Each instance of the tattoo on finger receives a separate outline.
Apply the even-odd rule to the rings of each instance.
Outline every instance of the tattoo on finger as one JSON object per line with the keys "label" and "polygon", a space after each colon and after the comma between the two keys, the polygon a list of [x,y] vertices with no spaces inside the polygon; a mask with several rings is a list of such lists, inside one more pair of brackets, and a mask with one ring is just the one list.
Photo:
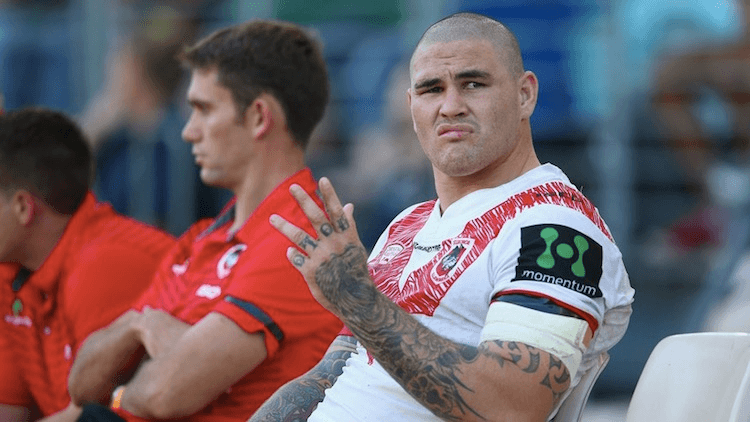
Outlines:
{"label": "tattoo on finger", "polygon": [[300,255],[296,255],[292,258],[292,262],[295,266],[300,267],[304,264],[305,260],[306,259],[302,256]]}
{"label": "tattoo on finger", "polygon": [[302,240],[298,245],[304,250],[308,246],[312,247],[310,248],[314,250],[317,246],[317,244],[310,236],[306,235],[305,236]]}
{"label": "tattoo on finger", "polygon": [[344,231],[350,227],[350,225],[348,221],[345,216],[341,216],[340,218],[336,220],[336,224],[338,229],[342,231]]}
{"label": "tattoo on finger", "polygon": [[320,228],[321,233],[325,236],[330,236],[333,232],[334,230],[330,223],[324,223]]}

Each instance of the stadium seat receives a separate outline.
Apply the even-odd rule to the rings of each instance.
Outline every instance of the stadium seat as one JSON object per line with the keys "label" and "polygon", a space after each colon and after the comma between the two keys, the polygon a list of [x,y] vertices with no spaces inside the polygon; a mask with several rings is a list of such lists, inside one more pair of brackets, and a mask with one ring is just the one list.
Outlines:
{"label": "stadium seat", "polygon": [[640,376],[628,408],[626,422],[644,422],[648,421],[673,422],[737,422],[750,420],[750,333],[706,333],[673,334],[661,340],[652,351]]}
{"label": "stadium seat", "polygon": [[596,381],[609,361],[609,356],[607,352],[603,352],[599,357],[594,366],[587,371],[562,404],[556,415],[552,420],[554,422],[579,422],[591,391]]}

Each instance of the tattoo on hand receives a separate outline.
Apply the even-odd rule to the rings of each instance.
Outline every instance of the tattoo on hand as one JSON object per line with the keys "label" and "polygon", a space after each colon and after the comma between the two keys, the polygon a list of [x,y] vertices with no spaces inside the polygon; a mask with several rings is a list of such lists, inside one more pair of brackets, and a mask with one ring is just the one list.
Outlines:
{"label": "tattoo on hand", "polygon": [[360,246],[349,244],[341,254],[331,256],[329,260],[321,265],[315,272],[315,281],[323,294],[334,306],[345,312],[360,301],[362,295],[371,295],[377,293],[369,278],[365,250]]}
{"label": "tattoo on hand", "polygon": [[350,223],[348,221],[345,216],[341,216],[341,217],[337,219],[336,224],[340,231],[344,231],[348,229],[350,227]]}
{"label": "tattoo on hand", "polygon": [[321,225],[320,230],[323,235],[327,237],[328,236],[330,236],[333,232],[334,230],[330,223],[325,223]]}
{"label": "tattoo on hand", "polygon": [[305,235],[301,242],[297,245],[304,250],[306,246],[310,246],[312,248],[310,249],[315,249],[317,247],[317,243],[308,235]]}
{"label": "tattoo on hand", "polygon": [[305,259],[303,256],[298,254],[299,255],[295,255],[292,259],[293,264],[298,267],[302,267],[300,266],[304,265]]}

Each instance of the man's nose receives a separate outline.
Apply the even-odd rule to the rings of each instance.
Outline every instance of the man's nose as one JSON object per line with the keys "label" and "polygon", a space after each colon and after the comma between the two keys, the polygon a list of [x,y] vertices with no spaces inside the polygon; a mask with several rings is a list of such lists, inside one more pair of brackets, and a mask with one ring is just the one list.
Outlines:
{"label": "man's nose", "polygon": [[455,87],[449,87],[444,91],[445,95],[440,110],[441,114],[447,117],[465,116],[467,112],[467,106],[464,97],[459,89]]}
{"label": "man's nose", "polygon": [[199,132],[192,116],[186,123],[182,131],[181,135],[184,141],[190,143],[195,143],[199,138]]}

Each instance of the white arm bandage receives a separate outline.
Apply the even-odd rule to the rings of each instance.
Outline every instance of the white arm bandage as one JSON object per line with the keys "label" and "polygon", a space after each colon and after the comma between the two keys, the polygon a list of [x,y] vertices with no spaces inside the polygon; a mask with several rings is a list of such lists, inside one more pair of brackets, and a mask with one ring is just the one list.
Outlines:
{"label": "white arm bandage", "polygon": [[545,351],[557,357],[564,363],[570,374],[571,379],[574,379],[585,350],[584,340],[589,324],[584,320],[572,317],[552,314],[543,312],[506,302],[493,302],[489,308],[484,327],[481,333],[481,341],[491,341],[495,340],[510,341],[517,341]]}

